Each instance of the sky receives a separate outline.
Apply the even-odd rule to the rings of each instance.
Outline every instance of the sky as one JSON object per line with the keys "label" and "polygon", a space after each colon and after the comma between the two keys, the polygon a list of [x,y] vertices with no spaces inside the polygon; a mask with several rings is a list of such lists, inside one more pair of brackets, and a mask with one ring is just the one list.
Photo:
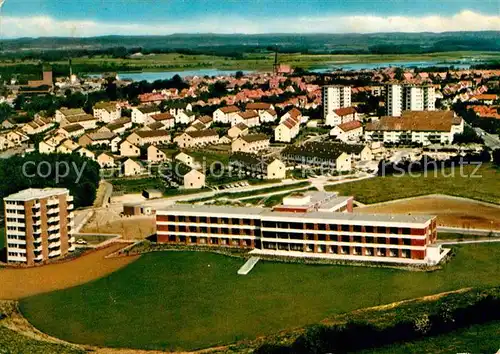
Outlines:
{"label": "sky", "polygon": [[422,32],[500,30],[500,0],[301,0],[5,0],[0,13],[0,38],[55,36],[79,37],[116,34],[139,35],[164,35],[176,33],[345,33],[402,32]]}

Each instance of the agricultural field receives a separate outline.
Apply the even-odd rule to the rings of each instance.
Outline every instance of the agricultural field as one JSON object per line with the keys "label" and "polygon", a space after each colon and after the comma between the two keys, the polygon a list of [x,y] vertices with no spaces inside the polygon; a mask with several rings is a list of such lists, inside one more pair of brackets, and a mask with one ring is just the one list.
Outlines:
{"label": "agricultural field", "polygon": [[292,264],[260,261],[248,276],[238,276],[237,271],[244,260],[211,253],[171,251],[146,254],[124,268],[101,279],[76,287],[23,299],[20,304],[22,312],[35,327],[46,333],[71,342],[105,346],[167,350],[191,350],[269,335],[281,330],[300,327],[318,322],[333,315],[373,306],[469,287],[499,286],[500,244],[474,244],[454,247],[456,255],[442,270],[431,272],[413,272],[399,269],[324,265]]}
{"label": "agricultural field", "polygon": [[[188,70],[204,68],[214,68],[224,70],[263,70],[270,71],[274,62],[274,53],[244,53],[241,58],[207,55],[192,55],[171,53],[169,54],[156,54],[135,58],[126,59],[97,56],[90,58],[73,58],[73,65],[98,65],[104,68],[114,65],[127,65],[130,69],[150,71],[161,70]],[[295,53],[278,55],[280,62],[296,67],[301,67],[307,69],[321,68],[341,64],[365,63],[419,61],[447,61],[459,60],[465,57],[472,57],[483,60],[498,59],[499,54],[495,52],[443,52],[423,54],[364,54],[358,55],[352,54],[307,54]],[[54,64],[67,64],[66,60],[51,63]],[[12,62],[5,62],[0,65],[12,65]],[[31,64],[27,60],[24,64]]]}
{"label": "agricultural field", "polygon": [[[338,191],[343,195],[353,195],[358,202],[370,204],[405,198],[420,196],[430,194],[445,194],[459,197],[463,197],[487,202],[500,204],[500,170],[495,168],[490,164],[483,164],[475,174],[482,177],[462,177],[460,173],[460,168],[456,167],[455,169],[447,168],[441,171],[436,171],[437,175],[432,171],[428,171],[427,176],[412,177],[408,174],[400,177],[394,176],[377,177],[360,181],[352,182],[339,185],[326,186],[324,190],[331,191]],[[477,166],[463,166],[463,175],[471,176]]]}
{"label": "agricultural field", "polygon": [[444,226],[464,228],[474,228],[490,230],[500,230],[500,205],[498,207],[477,202],[436,196],[437,197],[425,197],[408,200],[397,201],[370,206],[356,208],[355,211],[361,213],[385,213],[406,214],[410,213],[415,214],[428,214],[437,216],[437,222],[439,226]]}

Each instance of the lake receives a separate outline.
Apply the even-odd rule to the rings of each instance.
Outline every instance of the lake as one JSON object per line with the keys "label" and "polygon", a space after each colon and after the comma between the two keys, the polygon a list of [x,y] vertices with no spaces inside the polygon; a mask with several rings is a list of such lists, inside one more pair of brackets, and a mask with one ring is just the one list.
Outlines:
{"label": "lake", "polygon": [[[312,69],[311,72],[322,73],[329,72],[337,69],[350,70],[369,70],[392,66],[405,67],[403,68],[413,67],[417,67],[421,68],[430,66],[441,67],[453,66],[458,69],[468,69],[473,64],[478,64],[481,62],[472,60],[452,61],[448,62],[438,61],[398,61],[370,63],[343,63],[333,64],[322,68]],[[208,69],[196,69],[192,70],[169,71],[135,72],[118,72],[119,79],[129,79],[133,81],[144,81],[153,82],[157,80],[163,80],[170,79],[177,74],[182,77],[203,76],[225,76],[234,75],[237,71],[241,71],[246,74],[256,72],[248,70],[230,70]],[[101,74],[89,74],[90,77],[101,77]]]}
{"label": "lake", "polygon": [[[173,71],[134,72],[118,72],[118,77],[123,80],[128,79],[134,81],[144,81],[153,82],[157,80],[164,80],[171,79],[173,76],[178,75],[182,77],[195,76],[222,76],[235,75],[236,71],[241,71],[246,74],[250,73],[253,71],[239,70],[230,70],[208,69],[195,69],[197,70]],[[89,77],[101,77],[101,74],[90,74]]]}
{"label": "lake", "polygon": [[[459,61],[461,62],[453,61],[448,62],[438,61],[439,60],[434,61],[428,60],[430,61],[399,61],[385,62],[363,63],[345,63],[333,64],[327,67],[316,69],[311,70],[311,71],[319,73],[327,72],[338,69],[359,71],[360,70],[370,70],[382,68],[387,67],[401,67],[405,68],[414,67],[422,68],[427,67],[448,67],[452,66],[458,69],[469,69],[472,64],[472,61]],[[478,64],[481,62],[474,62],[474,64]]]}

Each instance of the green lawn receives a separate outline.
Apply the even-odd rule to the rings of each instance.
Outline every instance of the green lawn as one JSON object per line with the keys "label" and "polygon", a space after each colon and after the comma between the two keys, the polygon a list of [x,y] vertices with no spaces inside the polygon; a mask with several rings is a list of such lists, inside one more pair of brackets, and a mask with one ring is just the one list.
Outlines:
{"label": "green lawn", "polygon": [[147,254],[125,268],[106,277],[81,286],[21,300],[21,310],[31,323],[44,332],[72,342],[107,346],[170,350],[179,349],[190,350],[274,333],[280,330],[316,323],[326,317],[366,307],[467,287],[500,286],[500,243],[456,246],[457,256],[440,271],[430,272],[414,272],[385,268],[292,264],[261,261],[248,276],[239,276],[235,274],[244,260],[211,253],[189,252],[160,252]]}
{"label": "green lawn", "polygon": [[[477,178],[469,177],[461,177],[460,168],[453,169],[448,168],[443,171],[437,171],[437,177],[433,171],[428,171],[427,176],[413,177],[407,175],[400,177],[393,176],[381,177],[377,177],[360,181],[346,183],[338,185],[326,186],[325,189],[329,191],[338,191],[343,195],[352,195],[360,202],[369,204],[429,194],[444,194],[475,199],[493,203],[500,204],[500,171],[494,168],[489,164],[485,164],[475,174],[481,176]],[[463,166],[464,175],[471,175],[476,166]],[[452,174],[454,171],[454,176],[448,177],[444,177]]]}
{"label": "green lawn", "polygon": [[496,321],[489,323],[480,325],[476,325],[440,336],[432,337],[417,341],[394,345],[386,347],[362,352],[364,354],[419,354],[423,353],[444,354],[469,353],[496,353],[500,348],[500,321]]}

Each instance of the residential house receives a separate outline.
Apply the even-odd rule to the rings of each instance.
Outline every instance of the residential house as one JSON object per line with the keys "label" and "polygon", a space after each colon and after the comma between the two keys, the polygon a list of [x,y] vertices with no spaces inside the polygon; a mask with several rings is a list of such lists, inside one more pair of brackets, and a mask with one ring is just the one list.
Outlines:
{"label": "residential house", "polygon": [[49,118],[45,118],[41,117],[40,118],[36,118],[32,121],[25,124],[21,127],[21,130],[28,135],[30,135],[39,134],[49,130],[50,129],[54,126],[54,124]]}
{"label": "residential house", "polygon": [[63,135],[59,134],[54,136],[48,137],[39,143],[38,149],[39,153],[44,154],[48,154],[56,152],[56,150],[59,144],[68,139]]}
{"label": "residential house", "polygon": [[262,123],[266,123],[275,122],[277,118],[277,114],[275,110],[273,109],[269,109],[264,111],[259,111],[260,122]]}
{"label": "residential house", "polygon": [[176,121],[175,122],[175,117],[173,116],[169,113],[159,113],[161,114],[157,114],[151,115],[147,121],[147,124],[160,123],[164,126],[164,129],[169,129],[174,128]]}
{"label": "residential house", "polygon": [[119,145],[122,141],[122,139],[121,137],[117,135],[112,139],[110,143],[110,147],[112,152],[115,153],[119,152]]}
{"label": "residential house", "polygon": [[112,141],[116,136],[114,133],[110,132],[97,132],[93,133],[89,133],[85,134],[79,138],[78,142],[80,146],[86,147],[90,145],[91,146],[110,146]]}
{"label": "residential house", "polygon": [[16,146],[18,146],[25,142],[29,141],[29,138],[23,131],[19,130],[14,130],[10,131],[5,134],[5,138],[10,141]]}
{"label": "residential house", "polygon": [[119,144],[119,148],[120,156],[135,157],[141,156],[140,155],[140,148],[126,140],[124,140],[120,143]]}
{"label": "residential house", "polygon": [[186,189],[200,189],[205,187],[205,175],[199,171],[183,164],[180,163],[173,166],[173,178],[181,185]]}
{"label": "residential house", "polygon": [[363,136],[363,127],[360,121],[348,121],[350,122],[343,123],[336,126],[330,131],[330,136],[335,136],[339,140],[345,142],[352,141],[356,141]]}
{"label": "residential house", "polygon": [[232,139],[238,138],[240,136],[248,134],[249,130],[249,127],[244,124],[246,123],[239,123],[237,124],[232,126],[228,131],[228,136]]}
{"label": "residential house", "polygon": [[99,154],[97,158],[97,162],[100,166],[102,168],[111,168],[115,167],[116,160],[115,156],[108,152],[104,152],[100,154]]}
{"label": "residential house", "polygon": [[207,129],[211,126],[213,122],[213,118],[207,115],[200,117],[196,119],[193,123],[193,124],[200,123],[204,125],[205,129]]}
{"label": "residential house", "polygon": [[298,120],[300,123],[302,119],[302,115],[301,111],[296,108],[292,108],[287,112],[280,118],[280,123],[281,123],[290,118],[293,118],[294,120]]}
{"label": "residential house", "polygon": [[232,142],[231,148],[233,153],[235,152],[239,152],[256,153],[260,151],[268,149],[269,145],[269,138],[264,134],[253,134],[241,136]]}
{"label": "residential house", "polygon": [[192,112],[192,104],[190,103],[186,103],[178,101],[172,101],[170,105],[169,112],[171,115],[177,117],[178,114],[189,112]]}
{"label": "residential house", "polygon": [[16,146],[13,142],[7,139],[5,134],[1,134],[3,135],[0,135],[0,151],[3,151],[12,148]]}
{"label": "residential house", "polygon": [[183,152],[178,153],[180,154],[175,155],[174,159],[186,165],[191,168],[197,168],[199,164],[197,163],[193,157]]}
{"label": "residential house", "polygon": [[86,113],[83,109],[79,108],[72,109],[64,108],[65,107],[55,111],[55,121],[56,123],[60,123],[66,118],[74,116],[78,116],[85,115]]}
{"label": "residential house", "polygon": [[116,102],[100,102],[95,104],[93,108],[93,114],[96,119],[100,122],[109,123],[120,118],[121,118],[121,105]]}
{"label": "residential house", "polygon": [[95,160],[95,154],[91,151],[87,149],[84,147],[80,147],[73,152],[75,152],[81,156],[86,157],[90,159]]}
{"label": "residential house", "polygon": [[136,131],[129,135],[126,139],[133,144],[138,146],[142,146],[148,144],[158,145],[162,145],[170,143],[171,139],[169,132],[161,130],[151,131]]}
{"label": "residential house", "polygon": [[210,129],[206,129],[206,130],[185,132],[181,134],[174,138],[174,142],[180,147],[182,148],[198,146],[202,146],[210,144],[217,144],[219,139],[219,135],[218,135],[216,130]]}
{"label": "residential house", "polygon": [[169,161],[171,160],[171,153],[167,153],[166,150],[161,149],[161,147],[158,147],[154,145],[150,145],[147,149],[147,161],[150,163],[159,163]]}
{"label": "residential house", "polygon": [[330,126],[334,126],[352,121],[358,119],[357,112],[354,107],[347,107],[343,108],[335,109],[326,116],[325,125]]}
{"label": "residential house", "polygon": [[85,132],[85,128],[81,125],[77,123],[73,124],[70,124],[58,129],[56,133],[63,135],[67,138],[71,138],[80,136],[84,134]]}
{"label": "residential house", "polygon": [[213,116],[213,121],[217,123],[230,124],[234,116],[235,117],[240,111],[239,107],[233,106],[227,106],[218,109],[214,111]]}
{"label": "residential house", "polygon": [[85,114],[81,115],[75,115],[62,118],[61,122],[60,123],[60,127],[64,127],[64,126],[77,123],[84,127],[85,130],[95,129],[97,125],[97,119],[93,116],[88,114]]}
{"label": "residential house", "polygon": [[231,125],[233,126],[239,123],[243,123],[249,128],[260,125],[260,119],[259,114],[255,111],[243,111],[245,112],[240,112],[233,116],[231,120]]}
{"label": "residential house", "polygon": [[122,134],[127,130],[132,128],[132,122],[131,118],[127,117],[122,117],[108,124],[104,127],[100,127],[99,131],[108,131],[112,132],[116,134]]}
{"label": "residential house", "polygon": [[[352,168],[352,156],[344,151],[344,149],[346,144],[340,145],[335,143],[315,142],[310,142],[300,146],[289,146],[281,152],[281,157],[283,161],[289,164],[305,166],[320,167],[329,170],[335,170],[339,172],[344,171],[350,171]],[[321,171],[322,175],[328,171]]]}
{"label": "residential house", "polygon": [[185,132],[196,131],[204,130],[206,129],[205,125],[199,122],[194,121],[190,126],[185,129]]}
{"label": "residential house", "polygon": [[175,123],[178,124],[188,124],[194,121],[196,117],[194,112],[190,111],[181,111],[175,115]]}
{"label": "residential house", "polygon": [[151,116],[160,114],[161,112],[158,106],[154,105],[147,105],[149,106],[144,106],[134,107],[132,110],[132,115],[131,113],[132,119],[132,123],[144,125],[148,124],[150,121],[149,117],[150,118]]}
{"label": "residential house", "polygon": [[286,178],[286,166],[280,159],[274,158],[265,158],[254,154],[238,152],[230,156],[230,165],[232,170],[256,178],[267,179],[282,179]]}
{"label": "residential house", "polygon": [[142,174],[145,170],[143,164],[138,160],[130,158],[128,158],[122,165],[122,172],[124,176],[133,176]]}
{"label": "residential house", "polygon": [[293,115],[288,118],[280,123],[275,129],[275,142],[291,142],[298,134],[300,130],[300,119],[295,115]]}

